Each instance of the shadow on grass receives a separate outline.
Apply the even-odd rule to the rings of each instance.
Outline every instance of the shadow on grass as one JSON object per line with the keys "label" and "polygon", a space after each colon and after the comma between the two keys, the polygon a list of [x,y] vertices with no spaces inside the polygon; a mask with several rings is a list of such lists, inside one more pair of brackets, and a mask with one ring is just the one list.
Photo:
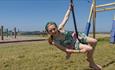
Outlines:
{"label": "shadow on grass", "polygon": [[115,60],[113,60],[108,63],[102,66],[103,68],[108,67],[108,66],[113,64],[114,62],[115,64]]}
{"label": "shadow on grass", "polygon": [[[113,60],[104,65],[101,67],[103,68],[107,67],[115,63],[115,60]],[[94,70],[90,68],[85,68],[87,69],[83,69],[86,70]]]}

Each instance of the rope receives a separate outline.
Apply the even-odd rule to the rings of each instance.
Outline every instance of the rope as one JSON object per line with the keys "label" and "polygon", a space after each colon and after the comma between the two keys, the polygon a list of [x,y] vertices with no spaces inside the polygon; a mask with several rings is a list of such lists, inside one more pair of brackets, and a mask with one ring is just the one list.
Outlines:
{"label": "rope", "polygon": [[74,25],[75,30],[76,34],[76,36],[79,42],[80,42],[80,41],[78,37],[78,32],[76,22],[75,15],[74,11],[73,0],[70,0],[71,5],[72,9],[72,13]]}

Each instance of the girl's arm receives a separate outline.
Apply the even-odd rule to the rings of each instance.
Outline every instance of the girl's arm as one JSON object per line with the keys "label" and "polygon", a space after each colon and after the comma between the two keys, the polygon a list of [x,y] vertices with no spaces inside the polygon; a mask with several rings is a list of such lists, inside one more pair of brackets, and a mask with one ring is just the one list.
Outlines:
{"label": "girl's arm", "polygon": [[66,49],[68,49],[58,44],[53,42],[53,45],[57,47],[59,49],[65,52],[66,52]]}
{"label": "girl's arm", "polygon": [[69,7],[61,23],[58,28],[60,31],[64,31],[64,27],[67,22],[67,21],[69,18],[71,11],[72,7],[71,9],[71,5],[69,5]]}

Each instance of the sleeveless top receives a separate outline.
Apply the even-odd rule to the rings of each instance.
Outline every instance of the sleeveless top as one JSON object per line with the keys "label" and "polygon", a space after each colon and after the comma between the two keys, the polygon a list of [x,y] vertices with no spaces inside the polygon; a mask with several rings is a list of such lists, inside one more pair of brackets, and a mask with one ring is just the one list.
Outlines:
{"label": "sleeveless top", "polygon": [[64,32],[60,32],[63,36],[64,34],[65,39],[63,40],[57,37],[53,37],[53,40],[54,42],[59,44],[65,47],[67,47],[65,46],[72,44],[70,45],[74,45],[75,40],[74,40],[72,36],[72,32],[66,32],[68,31]]}
{"label": "sleeveless top", "polygon": [[86,38],[87,36],[83,33],[79,32],[78,35],[78,37],[80,37],[80,42],[78,41],[78,38],[77,40],[75,36],[77,36],[75,34],[73,35],[72,36],[73,32],[66,31],[64,32],[59,32],[66,37],[65,38],[64,40],[57,37],[53,37],[53,42],[57,44],[61,45],[67,48],[70,48],[79,49],[79,44],[81,42],[82,43],[88,43],[86,42]]}

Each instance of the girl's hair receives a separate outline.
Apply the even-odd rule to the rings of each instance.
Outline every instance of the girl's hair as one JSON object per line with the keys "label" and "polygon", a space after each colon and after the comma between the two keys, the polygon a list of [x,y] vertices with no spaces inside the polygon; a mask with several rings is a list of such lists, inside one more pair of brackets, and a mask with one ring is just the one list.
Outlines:
{"label": "girl's hair", "polygon": [[[56,23],[51,21],[49,22],[48,21],[45,27],[45,29],[48,33],[48,28],[49,24],[51,25],[55,25],[55,27],[57,27]],[[53,36],[51,34],[50,37],[48,38],[48,42],[51,46],[53,41]]]}
{"label": "girl's hair", "polygon": [[56,23],[51,21],[49,22],[48,21],[45,27],[45,29],[48,33],[48,28],[49,24],[51,25],[55,25],[55,27],[57,27]]}

